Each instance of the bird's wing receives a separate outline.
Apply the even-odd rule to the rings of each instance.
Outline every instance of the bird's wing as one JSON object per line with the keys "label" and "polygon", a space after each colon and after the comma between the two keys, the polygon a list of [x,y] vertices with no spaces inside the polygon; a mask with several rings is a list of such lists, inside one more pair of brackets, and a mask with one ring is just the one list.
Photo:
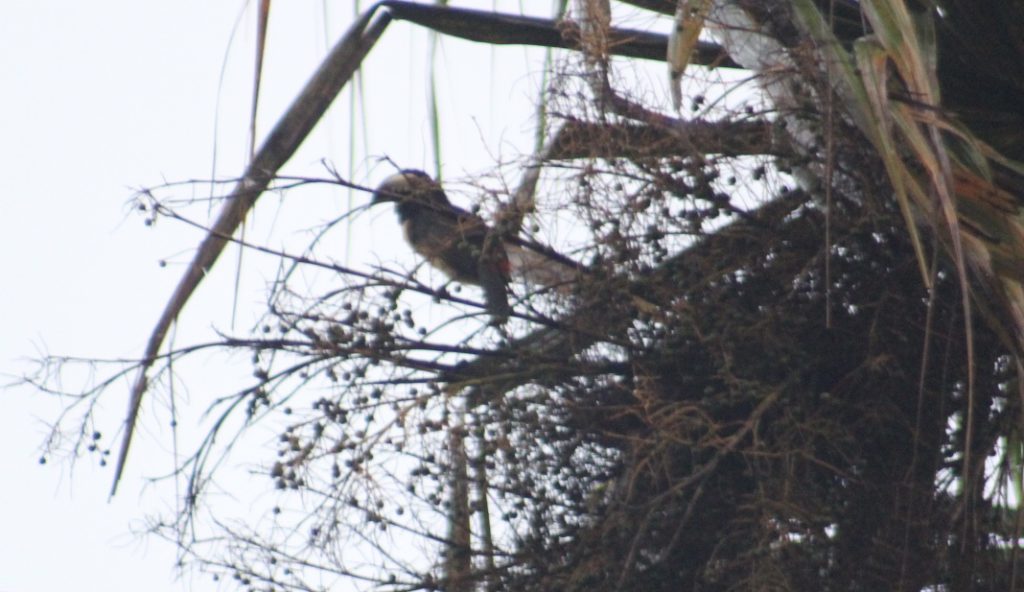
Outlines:
{"label": "bird's wing", "polygon": [[485,263],[492,266],[507,277],[508,269],[507,257],[497,237],[491,237],[491,230],[479,216],[453,206],[441,208],[424,206],[415,217],[404,221],[406,237],[418,253],[423,256],[435,267],[440,269],[453,279],[464,283],[481,284],[480,264]]}
{"label": "bird's wing", "polygon": [[482,244],[491,230],[487,224],[480,216],[459,208],[453,206],[451,210],[459,236],[466,240],[473,241]]}
{"label": "bird's wing", "polygon": [[479,216],[456,207],[452,207],[456,217],[457,230],[459,238],[481,255],[480,263],[491,269],[497,270],[506,281],[509,276],[510,268],[504,242],[483,219]]}
{"label": "bird's wing", "polygon": [[457,219],[458,234],[463,242],[462,248],[472,251],[476,260],[478,285],[483,289],[488,309],[495,323],[503,324],[511,314],[511,308],[508,301],[507,283],[510,277],[511,269],[504,242],[482,218],[459,208],[453,208]]}

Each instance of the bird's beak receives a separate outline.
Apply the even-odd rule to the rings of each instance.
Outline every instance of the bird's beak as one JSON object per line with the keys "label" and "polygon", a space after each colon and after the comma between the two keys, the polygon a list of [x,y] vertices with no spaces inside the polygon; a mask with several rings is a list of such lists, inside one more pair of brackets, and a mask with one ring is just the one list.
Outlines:
{"label": "bird's beak", "polygon": [[410,181],[408,174],[404,172],[398,172],[384,179],[374,192],[371,201],[371,205],[387,202],[395,202],[399,200],[402,193],[408,192],[410,185]]}
{"label": "bird's beak", "polygon": [[398,202],[406,200],[413,196],[439,188],[436,182],[431,179],[426,173],[415,169],[404,169],[389,176],[379,185],[372,196],[371,205],[386,202]]}
{"label": "bird's beak", "polygon": [[375,205],[386,202],[392,201],[396,201],[396,197],[391,189],[382,184],[374,191],[369,205]]}

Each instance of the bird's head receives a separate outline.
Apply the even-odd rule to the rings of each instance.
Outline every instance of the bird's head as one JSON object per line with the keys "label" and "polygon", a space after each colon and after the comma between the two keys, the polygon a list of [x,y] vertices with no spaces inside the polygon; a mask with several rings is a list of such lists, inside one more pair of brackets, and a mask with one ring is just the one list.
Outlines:
{"label": "bird's head", "polygon": [[371,205],[387,202],[394,202],[399,206],[410,203],[422,205],[446,205],[448,201],[440,185],[423,171],[414,169],[404,169],[389,176],[377,187],[372,196]]}

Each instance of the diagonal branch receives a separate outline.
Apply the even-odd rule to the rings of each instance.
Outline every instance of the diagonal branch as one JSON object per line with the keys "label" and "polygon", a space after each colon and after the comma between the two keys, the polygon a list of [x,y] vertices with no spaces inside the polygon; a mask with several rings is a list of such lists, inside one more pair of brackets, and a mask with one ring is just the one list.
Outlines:
{"label": "diagonal branch", "polygon": [[386,13],[370,25],[376,9],[371,9],[360,17],[332,50],[285,114],[270,133],[241,179],[232,191],[211,230],[204,239],[166,306],[150,337],[130,394],[125,428],[111,491],[113,497],[124,469],[143,395],[148,385],[147,372],[156,359],[168,331],[190,297],[224,249],[228,241],[276,173],[294,153],[356,70],[391,20]]}

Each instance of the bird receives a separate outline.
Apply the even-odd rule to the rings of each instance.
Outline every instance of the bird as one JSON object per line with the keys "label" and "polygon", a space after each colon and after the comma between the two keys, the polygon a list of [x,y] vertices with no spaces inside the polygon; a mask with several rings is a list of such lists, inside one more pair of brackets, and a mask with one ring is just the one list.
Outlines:
{"label": "bird", "polygon": [[454,281],[482,288],[488,312],[494,324],[503,324],[512,314],[508,299],[508,288],[511,271],[504,240],[480,217],[452,204],[440,184],[423,171],[415,169],[403,169],[383,180],[372,195],[371,205],[392,202],[403,229],[404,238],[415,252]]}

